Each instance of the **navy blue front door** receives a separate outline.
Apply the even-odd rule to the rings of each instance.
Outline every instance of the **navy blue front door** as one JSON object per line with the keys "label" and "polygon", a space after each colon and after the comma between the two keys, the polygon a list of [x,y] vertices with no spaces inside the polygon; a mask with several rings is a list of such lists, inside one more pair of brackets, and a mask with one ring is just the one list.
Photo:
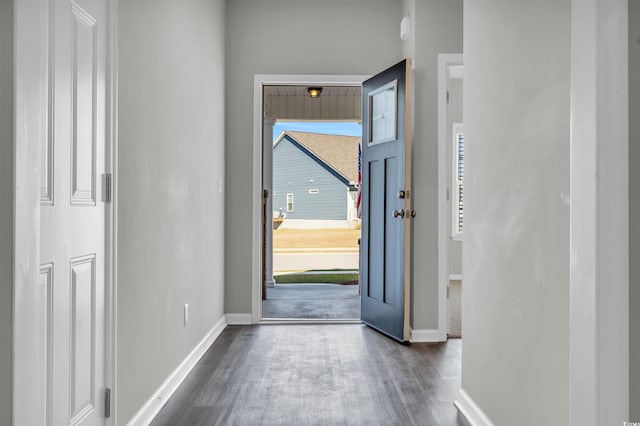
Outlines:
{"label": "navy blue front door", "polygon": [[361,319],[364,323],[400,341],[409,341],[410,263],[410,227],[412,215],[410,195],[410,99],[411,69],[410,60],[405,60],[371,78],[363,83],[362,197]]}

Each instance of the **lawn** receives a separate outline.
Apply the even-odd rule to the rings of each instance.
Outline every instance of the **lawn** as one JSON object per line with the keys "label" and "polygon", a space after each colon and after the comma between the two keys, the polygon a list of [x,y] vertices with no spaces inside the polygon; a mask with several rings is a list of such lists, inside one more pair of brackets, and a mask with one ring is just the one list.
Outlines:
{"label": "lawn", "polygon": [[275,249],[282,248],[353,248],[357,249],[361,230],[345,229],[278,229],[273,231],[273,246]]}
{"label": "lawn", "polygon": [[358,272],[350,273],[349,271],[348,273],[336,271],[321,271],[323,272],[311,273],[294,273],[278,275],[274,277],[277,284],[306,283],[323,283],[346,284],[358,284]]}

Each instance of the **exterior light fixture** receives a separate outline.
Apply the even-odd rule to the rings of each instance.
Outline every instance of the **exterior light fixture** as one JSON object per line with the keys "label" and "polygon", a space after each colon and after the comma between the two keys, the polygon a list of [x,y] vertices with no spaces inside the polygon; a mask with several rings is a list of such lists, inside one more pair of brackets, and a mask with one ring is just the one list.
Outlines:
{"label": "exterior light fixture", "polygon": [[308,87],[307,89],[308,93],[311,98],[318,98],[320,95],[322,91],[322,87]]}

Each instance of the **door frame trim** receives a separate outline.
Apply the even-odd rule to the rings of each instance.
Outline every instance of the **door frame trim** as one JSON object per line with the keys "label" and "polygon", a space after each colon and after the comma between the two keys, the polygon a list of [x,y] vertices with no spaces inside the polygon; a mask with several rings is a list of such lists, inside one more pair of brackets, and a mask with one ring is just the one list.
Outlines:
{"label": "door frame trim", "polygon": [[629,144],[628,5],[627,0],[572,0],[571,4],[570,107],[570,262],[568,327],[569,337],[569,425],[611,424],[624,421],[629,414],[629,203],[628,148]]}
{"label": "door frame trim", "polygon": [[105,279],[106,303],[106,326],[105,383],[107,387],[111,389],[111,416],[106,419],[105,425],[118,425],[117,411],[118,407],[117,402],[117,233],[118,179],[117,175],[118,167],[118,34],[118,0],[107,0],[107,38],[106,109],[107,113],[106,124],[106,137],[107,153],[106,172],[112,174],[111,195],[111,202],[107,210],[106,220],[108,229],[106,237],[110,247],[105,251],[109,256],[105,269],[108,273]]}
{"label": "door frame trim", "polygon": [[297,75],[275,74],[255,74],[254,79],[254,106],[253,129],[253,151],[252,214],[252,258],[251,262],[252,302],[252,324],[261,323],[262,315],[261,283],[262,275],[262,225],[263,165],[262,155],[263,147],[262,127],[264,118],[263,103],[263,85],[320,85],[347,86],[362,85],[360,84],[370,76],[358,75]]}
{"label": "door frame trim", "polygon": [[451,219],[450,202],[447,198],[447,192],[451,183],[451,159],[450,143],[448,135],[448,112],[447,101],[448,79],[448,66],[463,66],[463,54],[438,54],[438,86],[437,90],[438,108],[438,241],[438,331],[441,339],[446,340],[449,326],[448,314],[447,289],[450,280],[449,275],[449,260]]}
{"label": "door frame trim", "polygon": [[46,381],[45,377],[46,367],[39,356],[45,345],[28,336],[43,325],[37,322],[37,306],[40,301],[35,283],[39,281],[40,260],[39,256],[40,234],[40,174],[32,171],[39,171],[41,154],[40,142],[47,135],[48,81],[49,74],[47,53],[49,25],[49,9],[47,0],[23,0],[14,2],[14,142],[13,223],[13,271],[12,284],[13,302],[12,416],[12,424],[40,424],[46,415],[45,392]]}

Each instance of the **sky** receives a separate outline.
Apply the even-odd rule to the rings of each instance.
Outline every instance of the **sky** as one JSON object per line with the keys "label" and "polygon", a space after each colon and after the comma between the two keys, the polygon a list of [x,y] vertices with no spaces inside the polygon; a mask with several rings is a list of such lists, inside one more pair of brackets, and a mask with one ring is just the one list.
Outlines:
{"label": "sky", "polygon": [[301,131],[319,133],[353,136],[362,136],[362,129],[360,123],[350,122],[282,122],[278,121],[274,126],[273,134],[274,142],[284,130]]}

